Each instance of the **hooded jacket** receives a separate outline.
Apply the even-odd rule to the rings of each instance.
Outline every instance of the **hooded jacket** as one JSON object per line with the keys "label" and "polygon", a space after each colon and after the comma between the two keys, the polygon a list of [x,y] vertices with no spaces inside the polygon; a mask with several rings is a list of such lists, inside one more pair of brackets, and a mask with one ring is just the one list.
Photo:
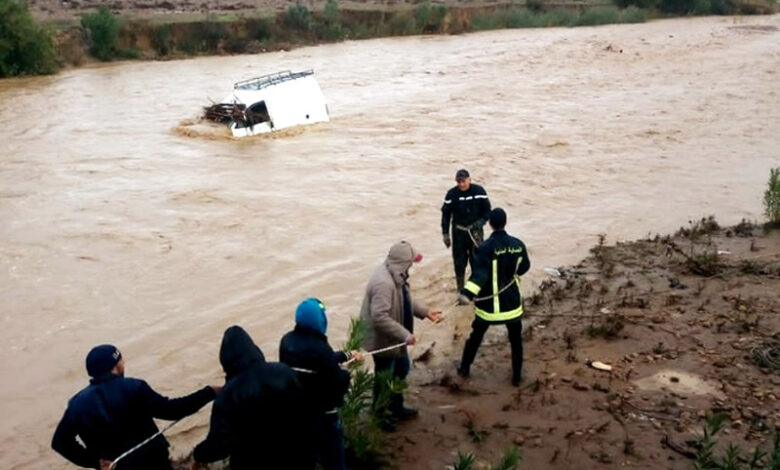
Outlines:
{"label": "hooded jacket", "polygon": [[338,365],[349,358],[343,351],[334,352],[323,333],[311,328],[298,324],[294,330],[286,334],[281,340],[279,354],[280,361],[291,367],[312,372],[298,372],[298,377],[306,395],[306,403],[315,414],[320,415],[339,407],[343,404],[350,380],[350,373]]}
{"label": "hooded jacket", "polygon": [[[407,290],[411,310],[410,314],[420,318],[426,318],[428,309],[424,304],[416,301],[411,296],[408,284],[409,270],[417,254],[409,243],[402,241],[392,246],[385,261],[377,267],[370,279],[367,286],[361,309],[361,316],[366,326],[365,349],[370,351],[394,345],[405,341],[413,333],[404,326],[403,289]],[[404,347],[377,354],[378,357],[399,357],[406,353]]]}
{"label": "hooded jacket", "polygon": [[[99,459],[112,460],[159,431],[152,418],[177,420],[192,414],[214,399],[215,395],[212,387],[206,387],[192,394],[176,399],[170,399],[157,393],[143,380],[107,374],[91,381],[90,385],[71,398],[65,413],[57,427],[52,442],[52,448],[74,464],[85,468],[99,468]],[[168,467],[168,441],[161,435],[117,463],[116,470],[148,470]],[[76,435],[83,442],[84,446],[77,442]]]}
{"label": "hooded jacket", "polygon": [[226,376],[226,384],[213,405],[209,432],[205,440],[194,448],[194,460],[203,463],[209,463],[229,457],[232,470],[288,469],[293,470],[313,468],[309,425],[303,407],[304,399],[301,387],[293,371],[284,364],[266,362],[262,352],[240,326],[232,326],[225,331],[220,350],[220,361]]}

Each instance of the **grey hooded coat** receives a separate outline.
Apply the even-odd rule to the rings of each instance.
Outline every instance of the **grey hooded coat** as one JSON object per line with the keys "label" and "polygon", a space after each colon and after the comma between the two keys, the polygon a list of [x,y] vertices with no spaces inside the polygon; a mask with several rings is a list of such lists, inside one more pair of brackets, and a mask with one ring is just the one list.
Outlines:
{"label": "grey hooded coat", "polygon": [[[361,316],[366,328],[366,338],[364,348],[368,351],[379,349],[405,342],[412,333],[403,326],[402,297],[402,288],[408,281],[408,272],[416,257],[417,253],[408,242],[401,241],[392,246],[385,261],[376,268],[368,283],[361,309]],[[426,318],[428,310],[427,306],[413,299],[410,292],[413,315],[422,319]],[[400,357],[407,348],[405,346],[376,355],[380,357]]]}

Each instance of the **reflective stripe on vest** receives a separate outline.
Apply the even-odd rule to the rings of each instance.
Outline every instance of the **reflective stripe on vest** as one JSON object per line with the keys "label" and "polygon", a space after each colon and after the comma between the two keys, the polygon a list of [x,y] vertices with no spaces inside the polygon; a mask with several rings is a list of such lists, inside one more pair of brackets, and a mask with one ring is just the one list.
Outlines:
{"label": "reflective stripe on vest", "polygon": [[478,308],[475,308],[475,314],[479,317],[489,322],[494,321],[502,321],[511,320],[519,317],[523,315],[524,311],[521,301],[520,307],[511,311],[494,313],[484,311]]}
{"label": "reflective stripe on vest", "polygon": [[513,319],[522,316],[524,312],[521,290],[521,281],[518,275],[515,279],[514,279],[518,289],[518,294],[520,297],[520,305],[518,308],[505,312],[500,312],[500,306],[498,303],[499,295],[494,296],[494,313],[483,310],[475,306],[475,314],[479,317],[487,321],[504,321]]}
{"label": "reflective stripe on vest", "polygon": [[493,305],[493,312],[500,312],[500,306],[498,282],[498,260],[493,258],[492,265],[492,271]]}
{"label": "reflective stripe on vest", "polygon": [[467,290],[476,296],[480,291],[481,287],[472,281],[469,280],[464,287]]}

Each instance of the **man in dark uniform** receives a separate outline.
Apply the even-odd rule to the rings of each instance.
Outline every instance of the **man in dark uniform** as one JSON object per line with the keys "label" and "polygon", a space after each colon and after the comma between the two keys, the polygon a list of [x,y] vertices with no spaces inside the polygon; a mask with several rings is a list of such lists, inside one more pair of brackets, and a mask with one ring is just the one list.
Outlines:
{"label": "man in dark uniform", "polygon": [[523,350],[521,318],[524,312],[519,277],[529,270],[530,263],[526,247],[522,241],[509,235],[505,230],[506,214],[502,208],[496,208],[490,212],[489,220],[493,233],[477,250],[473,266],[473,273],[461,292],[458,303],[465,304],[473,300],[475,304],[475,318],[472,324],[472,332],[465,345],[461,361],[457,371],[460,376],[468,377],[471,366],[486,331],[492,325],[505,324],[508,330],[511,347],[512,365],[512,385],[518,385],[522,379]]}
{"label": "man in dark uniform", "polygon": [[[124,361],[118,349],[111,345],[101,345],[93,348],[86,357],[87,371],[92,378],[89,385],[70,400],[67,409],[56,430],[52,442],[52,448],[74,464],[81,467],[107,469],[118,456],[156,434],[159,430],[152,419],[177,420],[193,414],[216,397],[222,387],[208,386],[192,394],[176,399],[169,399],[157,393],[143,380],[124,377]],[[161,434],[117,463],[116,470],[171,470],[168,441]],[[77,435],[83,444],[76,440]]]}
{"label": "man in dark uniform", "polygon": [[[472,258],[476,248],[483,238],[483,226],[486,222],[491,209],[491,205],[486,192],[482,186],[471,183],[469,172],[464,169],[459,169],[456,174],[457,185],[449,190],[445,196],[441,210],[442,214],[441,224],[444,244],[447,248],[451,247],[458,290],[463,289],[466,265],[472,262]],[[452,238],[450,234],[450,222],[452,222]]]}

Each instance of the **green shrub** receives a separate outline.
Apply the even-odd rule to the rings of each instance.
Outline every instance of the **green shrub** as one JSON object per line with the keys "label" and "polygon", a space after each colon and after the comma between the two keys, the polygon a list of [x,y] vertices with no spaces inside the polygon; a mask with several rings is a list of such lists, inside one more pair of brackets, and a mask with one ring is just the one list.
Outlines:
{"label": "green shrub", "polygon": [[684,15],[691,14],[695,9],[699,0],[661,0],[659,7],[660,10],[665,13],[669,13],[679,15]]}
{"label": "green shrub", "polygon": [[252,18],[247,20],[247,35],[250,40],[265,41],[271,38],[272,34],[272,30],[270,22],[264,18]]}
{"label": "green shrub", "polygon": [[475,31],[493,30],[503,28],[506,26],[505,18],[494,13],[479,13],[472,16],[471,29]]}
{"label": "green shrub", "polygon": [[577,15],[569,11],[560,9],[550,10],[539,15],[539,21],[538,26],[542,27],[563,26],[572,24]]}
{"label": "green shrub", "polygon": [[411,35],[419,33],[419,32],[413,11],[405,10],[407,11],[399,11],[392,15],[386,26],[388,35]]}
{"label": "green shrub", "polygon": [[118,53],[119,19],[105,7],[101,7],[94,13],[86,14],[81,17],[81,23],[86,33],[90,54],[99,60],[104,61],[108,61],[116,57]]}
{"label": "green shrub", "polygon": [[647,21],[647,12],[641,8],[634,6],[629,6],[620,12],[620,23],[642,23]]}
{"label": "green shrub", "polygon": [[284,21],[287,26],[295,30],[307,32],[312,28],[312,14],[306,6],[298,4],[288,6],[285,16]]}
{"label": "green shrub", "polygon": [[325,5],[322,16],[322,20],[316,23],[315,28],[317,37],[327,40],[335,40],[343,38],[343,29],[341,21],[341,15],[337,0],[328,0]]}
{"label": "green shrub", "polygon": [[618,7],[623,8],[627,8],[632,6],[643,9],[649,9],[658,7],[659,3],[659,0],[614,0],[614,2]]}
{"label": "green shrub", "polygon": [[420,32],[437,32],[441,31],[443,21],[447,14],[447,7],[443,5],[432,5],[427,1],[417,6],[415,10],[415,23]]}
{"label": "green shrub", "polygon": [[572,19],[570,25],[573,26],[600,25],[617,23],[619,16],[618,8],[612,7],[597,7],[585,10],[582,14]]}
{"label": "green shrub", "polygon": [[764,211],[771,224],[780,224],[780,167],[770,169],[770,176],[767,184],[767,188],[764,194]]}
{"label": "green shrub", "polygon": [[544,9],[544,5],[543,0],[526,0],[526,8],[531,11],[536,13],[540,13],[545,10]]}
{"label": "green shrub", "polygon": [[[374,468],[379,461],[383,442],[378,420],[373,408],[374,404],[373,396],[374,376],[369,372],[358,362],[353,362],[348,366],[351,374],[351,380],[343,405],[339,411],[344,429],[345,447],[348,461],[358,468]],[[350,324],[347,341],[342,349],[348,351],[361,349],[365,336],[365,327],[361,318],[352,318]]]}
{"label": "green shrub", "polygon": [[169,54],[172,48],[170,36],[170,26],[167,24],[163,24],[155,27],[152,37],[152,46],[158,56],[165,56]]}
{"label": "green shrub", "polygon": [[525,8],[514,8],[507,11],[505,18],[505,26],[509,28],[524,28],[537,27],[539,24],[539,14]]}
{"label": "green shrub", "polygon": [[13,76],[55,73],[59,67],[50,33],[36,23],[25,4],[16,0],[0,0],[0,78]]}

